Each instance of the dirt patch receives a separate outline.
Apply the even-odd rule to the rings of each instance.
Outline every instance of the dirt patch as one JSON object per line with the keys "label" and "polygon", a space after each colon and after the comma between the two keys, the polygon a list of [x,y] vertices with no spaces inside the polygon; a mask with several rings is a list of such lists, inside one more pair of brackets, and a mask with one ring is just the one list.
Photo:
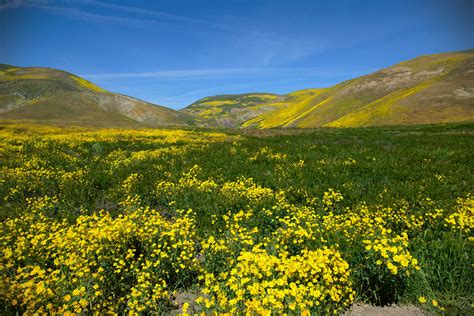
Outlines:
{"label": "dirt patch", "polygon": [[168,313],[170,314],[168,315],[181,315],[183,311],[183,307],[184,303],[188,303],[189,305],[187,309],[187,313],[192,315],[200,312],[200,308],[196,305],[195,301],[199,295],[197,291],[192,291],[188,292],[181,292],[177,293],[173,298],[172,296],[172,302],[176,307],[177,308]]}
{"label": "dirt patch", "polygon": [[474,89],[466,88],[462,88],[454,90],[454,94],[456,97],[468,99],[474,98]]}
{"label": "dirt patch", "polygon": [[430,314],[423,310],[413,305],[397,306],[388,306],[382,307],[363,304],[354,304],[351,309],[344,314],[346,316],[397,316],[401,315],[406,316],[426,316]]}

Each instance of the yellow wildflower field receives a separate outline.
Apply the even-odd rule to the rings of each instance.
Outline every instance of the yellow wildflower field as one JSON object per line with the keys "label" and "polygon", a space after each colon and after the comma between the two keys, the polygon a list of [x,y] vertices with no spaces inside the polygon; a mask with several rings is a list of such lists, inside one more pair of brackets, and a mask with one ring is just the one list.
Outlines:
{"label": "yellow wildflower field", "polygon": [[[354,302],[363,301],[381,305],[403,302],[417,304],[436,313],[473,312],[472,260],[474,219],[472,167],[466,159],[473,156],[466,144],[473,145],[472,126],[453,126],[375,129],[371,130],[316,130],[311,133],[257,137],[239,131],[187,130],[93,130],[2,124],[0,132],[1,187],[0,260],[0,299],[4,313],[43,314],[159,314],[174,311],[184,314],[242,314],[275,315],[290,314],[319,315],[344,313]],[[181,293],[193,293],[191,301],[177,302],[175,298]]]}

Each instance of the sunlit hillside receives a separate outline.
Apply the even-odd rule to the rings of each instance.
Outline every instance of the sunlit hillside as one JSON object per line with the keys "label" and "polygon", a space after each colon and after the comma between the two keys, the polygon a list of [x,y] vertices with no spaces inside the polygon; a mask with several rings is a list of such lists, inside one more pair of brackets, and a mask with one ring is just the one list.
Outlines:
{"label": "sunlit hillside", "polygon": [[283,95],[259,93],[211,96],[199,100],[179,111],[152,104],[126,96],[108,92],[88,81],[63,71],[45,68],[22,68],[4,65],[0,67],[0,118],[58,125],[100,126],[105,127],[174,126],[243,127],[264,128],[287,127],[309,128],[314,127],[346,127],[425,124],[474,121],[474,50],[423,56],[393,66],[365,76],[346,81],[331,87],[302,90]]}
{"label": "sunlit hillside", "polygon": [[[349,80],[328,88],[303,90],[295,92],[273,99],[264,100],[256,106],[245,108],[245,115],[240,116],[240,120],[251,117],[242,123],[243,127],[272,128],[277,127],[299,127],[304,128],[325,126],[334,127],[344,127],[423,124],[474,121],[474,50],[422,56],[356,79]],[[206,117],[211,114],[218,124],[224,126],[228,123],[223,119],[229,116],[214,105],[199,101],[199,110],[192,113]],[[233,118],[234,125],[240,121]]]}
{"label": "sunlit hillside", "polygon": [[226,95],[213,96],[204,98],[197,101],[180,111],[182,112],[206,119],[208,125],[212,126],[235,127],[252,118],[266,112],[279,108],[275,102],[283,98],[277,94],[259,93],[250,93],[246,94]]}

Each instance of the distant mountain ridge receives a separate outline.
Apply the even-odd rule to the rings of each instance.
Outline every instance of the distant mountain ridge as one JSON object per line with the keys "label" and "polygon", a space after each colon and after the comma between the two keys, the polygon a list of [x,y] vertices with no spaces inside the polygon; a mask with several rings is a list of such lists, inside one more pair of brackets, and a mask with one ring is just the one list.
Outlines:
{"label": "distant mountain ridge", "polygon": [[84,79],[64,71],[49,68],[21,67],[0,64],[0,120],[23,120],[49,124],[107,127],[134,127],[185,126],[275,128],[353,127],[368,126],[426,124],[474,121],[474,49],[464,51],[421,56],[355,79],[345,81],[331,87],[300,90],[284,95],[268,93],[251,93],[205,97],[178,111],[105,90]]}
{"label": "distant mountain ridge", "polygon": [[[328,88],[301,90],[260,102],[252,106],[242,106],[245,110],[245,122],[240,118],[226,123],[234,126],[263,128],[286,127],[300,127],[304,128],[321,127],[349,127],[389,125],[425,124],[474,121],[474,50],[421,56],[378,71],[368,75],[349,80]],[[207,105],[204,101],[217,97],[211,97],[200,100],[180,111],[207,118],[206,114],[212,111],[219,126],[219,117],[227,103]],[[196,103],[199,107],[199,111],[195,111]],[[239,104],[235,103],[233,108],[238,108]]]}
{"label": "distant mountain ridge", "polygon": [[18,67],[1,64],[0,69],[0,119],[21,120],[43,123],[65,125],[94,126],[102,127],[177,126],[185,126],[194,120],[187,115],[165,107],[159,106],[131,97],[107,91],[84,79],[64,71],[48,68],[26,67]]}

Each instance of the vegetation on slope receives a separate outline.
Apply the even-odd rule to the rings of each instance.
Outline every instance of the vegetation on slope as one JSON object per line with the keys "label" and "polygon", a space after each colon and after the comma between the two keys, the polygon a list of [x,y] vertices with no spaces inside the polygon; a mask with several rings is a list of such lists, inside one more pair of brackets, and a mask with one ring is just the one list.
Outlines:
{"label": "vegetation on slope", "polygon": [[40,123],[66,125],[113,127],[164,126],[175,125],[186,125],[193,121],[190,116],[164,107],[158,106],[130,97],[108,92],[84,79],[60,70],[45,68],[25,68],[0,65],[0,118],[14,120],[27,120]]}
{"label": "vegetation on slope", "polygon": [[203,118],[207,121],[207,125],[214,126],[233,127],[238,126],[245,121],[249,119],[276,108],[272,103],[280,99],[280,95],[264,93],[249,93],[247,94],[222,95],[207,97],[199,100],[180,111],[184,113]]}
{"label": "vegetation on slope", "polygon": [[[319,127],[323,126],[338,127],[426,124],[470,121],[474,121],[474,50],[467,51],[423,56],[393,66],[362,77],[346,81],[329,88],[302,90],[259,104],[259,109],[264,109],[265,113],[252,112],[253,117],[240,124],[244,127],[272,128],[277,127]],[[200,112],[193,113],[197,115],[211,111],[211,106],[200,103]],[[218,124],[221,111],[215,111],[213,116]],[[239,123],[234,118],[233,122]]]}
{"label": "vegetation on slope", "polygon": [[474,121],[474,50],[422,56],[358,78],[346,81],[329,88],[300,90],[286,95],[255,93],[212,96],[197,101],[179,112],[129,97],[108,92],[83,79],[63,71],[45,68],[22,68],[0,64],[0,118],[28,120],[52,124],[115,127],[191,125],[203,126],[272,128],[279,127],[345,127],[426,124]]}
{"label": "vegetation on slope", "polygon": [[[68,129],[19,125],[2,125],[0,129],[0,285],[1,312],[5,314],[131,313],[166,313],[170,311],[245,314],[335,314],[342,312],[354,301],[368,301],[375,304],[406,303],[417,304],[437,313],[473,315],[474,291],[472,262],[474,218],[473,167],[474,125],[425,126],[348,129],[286,130],[262,131],[274,137],[257,137],[211,131],[141,129],[137,130],[88,130],[84,128]],[[184,304],[177,297],[189,299]]]}
{"label": "vegetation on slope", "polygon": [[294,92],[286,95],[277,102],[273,102],[272,105],[275,109],[280,109],[273,111],[268,111],[265,113],[243,123],[243,126],[246,127],[258,125],[265,128],[280,127],[287,127],[295,121],[309,112],[313,110],[315,102],[319,104],[326,101],[327,99],[321,96],[327,94],[327,89],[308,89]]}

